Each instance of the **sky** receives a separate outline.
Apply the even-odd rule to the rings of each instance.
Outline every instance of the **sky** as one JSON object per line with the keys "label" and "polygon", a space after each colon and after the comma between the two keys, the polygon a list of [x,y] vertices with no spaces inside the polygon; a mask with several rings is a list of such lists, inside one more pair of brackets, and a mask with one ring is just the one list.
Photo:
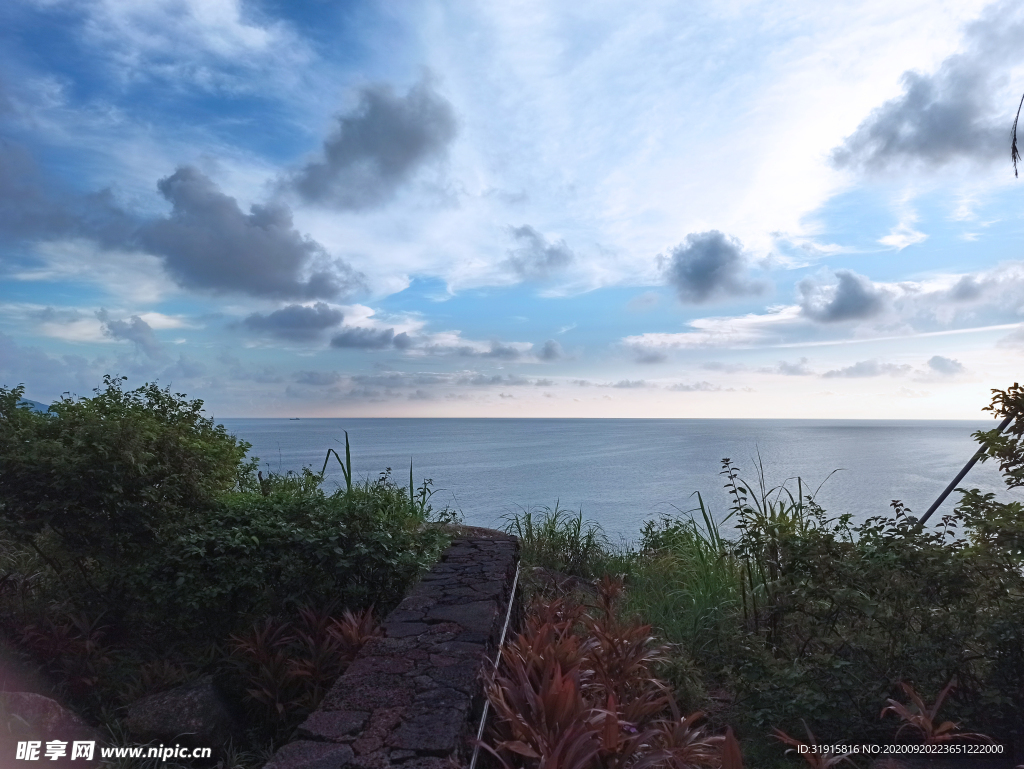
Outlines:
{"label": "sky", "polygon": [[65,393],[88,397],[106,375],[125,376],[130,389],[151,381],[201,400],[216,417],[531,417],[979,419],[994,389],[1017,382],[1024,359],[1024,189],[1010,162],[1010,131],[1024,87],[1024,6],[1016,2],[921,0],[741,0],[542,2],[195,0],[8,0],[0,5],[0,387],[24,384],[26,397],[49,403]]}

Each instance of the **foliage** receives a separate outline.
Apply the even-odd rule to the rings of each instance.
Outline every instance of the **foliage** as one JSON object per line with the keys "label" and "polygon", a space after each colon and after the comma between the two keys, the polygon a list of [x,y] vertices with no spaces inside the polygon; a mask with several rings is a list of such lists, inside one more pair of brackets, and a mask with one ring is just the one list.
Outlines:
{"label": "foliage", "polygon": [[[629,565],[621,611],[640,614],[669,645],[669,659],[657,668],[671,683],[675,697],[707,712],[713,725],[735,724],[757,763],[774,761],[762,738],[772,729],[798,730],[803,720],[825,742],[892,740],[892,721],[878,719],[879,710],[910,680],[923,691],[940,691],[954,677],[959,685],[943,702],[951,723],[961,722],[1010,744],[1024,745],[1024,587],[1024,517],[1019,502],[998,502],[994,495],[961,490],[962,500],[953,514],[926,529],[901,502],[894,502],[890,515],[875,516],[855,525],[849,515],[828,516],[799,478],[772,487],[759,463],[754,484],[745,482],[731,461],[723,460],[723,474],[733,502],[728,521],[735,523],[735,536],[725,537],[698,494],[698,508],[645,524],[638,551],[624,556]],[[1024,426],[1017,420],[1006,433],[976,432],[988,458],[999,461],[1009,488],[1020,487],[1024,455]],[[531,545],[523,559],[561,557],[563,534],[534,525]],[[995,391],[991,410],[1000,416],[1024,417],[1024,391],[1017,384],[1007,391]],[[926,733],[904,728],[900,737],[927,739]],[[608,552],[593,554],[592,563],[603,564]],[[898,705],[913,717],[914,705]]]}
{"label": "foliage", "polygon": [[509,514],[503,517],[508,522],[505,531],[517,537],[520,543],[523,560],[528,563],[562,572],[570,576],[596,577],[608,549],[608,540],[597,523],[584,523],[581,509],[576,516],[572,516],[556,502],[554,508],[544,507],[538,509],[526,508],[519,514]]}
{"label": "foliage", "polygon": [[880,714],[882,718],[891,712],[904,722],[896,732],[897,737],[906,729],[916,732],[925,744],[938,744],[961,741],[993,742],[992,738],[979,733],[961,732],[958,724],[951,721],[937,722],[937,714],[945,698],[955,686],[955,680],[951,680],[938,695],[932,706],[928,707],[910,684],[901,681],[900,687],[911,702],[908,706],[890,698]]}
{"label": "foliage", "polygon": [[[968,527],[972,544],[991,558],[1006,558],[1024,565],[1024,509],[1019,501],[1003,502],[997,501],[993,493],[983,493],[976,489],[959,489],[962,496],[956,511]],[[1008,488],[1021,488],[1024,484],[1024,388],[1016,383],[1006,391],[994,390],[992,403],[985,409],[1000,417],[1013,418],[1008,427],[1001,434],[994,430],[975,432],[974,436],[984,452],[980,461],[994,460],[998,462]]]}
{"label": "foliage", "polygon": [[[665,638],[690,650],[710,653],[731,624],[740,603],[741,587],[739,563],[727,554],[727,544],[721,535],[719,528],[698,492],[698,507],[675,517],[663,515],[659,522],[647,521],[642,528],[640,543],[643,566],[630,573],[630,590],[625,602],[632,611],[639,611],[642,604],[644,617],[660,629]],[[702,513],[700,523],[691,514],[698,512]]]}
{"label": "foliage", "polygon": [[[115,610],[125,594],[124,569],[149,559],[153,549],[161,545],[169,527],[198,519],[213,506],[217,497],[235,486],[248,467],[244,461],[248,446],[202,415],[203,403],[149,384],[132,391],[122,390],[121,379],[108,376],[94,398],[61,398],[46,415],[18,405],[25,388],[0,389],[0,525],[12,539],[37,549],[58,575],[78,572],[73,587],[85,587],[102,609]],[[40,534],[53,534],[44,550]]]}
{"label": "foliage", "polygon": [[178,633],[188,634],[197,623],[227,635],[260,616],[290,612],[300,603],[324,604],[332,600],[360,610],[374,602],[384,610],[398,603],[410,581],[437,559],[447,540],[441,530],[422,527],[424,519],[413,509],[404,490],[393,483],[388,473],[353,487],[351,494],[341,490],[327,496],[319,487],[320,476],[306,470],[302,475],[267,479],[264,494],[237,493],[225,499],[219,509],[201,521],[175,529],[167,547],[154,554],[146,570],[135,572],[132,583],[147,591],[147,609],[170,619]]}
{"label": "foliage", "polygon": [[803,722],[804,728],[808,736],[809,742],[805,743],[778,729],[772,729],[773,736],[782,743],[792,746],[786,753],[797,752],[801,754],[807,765],[813,769],[830,769],[834,766],[840,765],[844,762],[856,766],[849,757],[853,752],[818,752],[819,744],[810,728]]}
{"label": "foliage", "polygon": [[486,741],[479,743],[506,769],[512,766],[585,768],[599,767],[644,769],[655,766],[716,766],[721,763],[722,737],[709,735],[698,725],[703,713],[681,717],[664,683],[654,677],[651,670],[663,652],[650,634],[650,626],[620,622],[615,609],[623,585],[605,576],[599,586],[599,603],[589,612],[560,600],[533,603],[523,632],[501,649],[501,666],[494,679],[486,685],[486,693],[495,713]]}
{"label": "foliage", "polygon": [[[257,459],[246,460],[248,446],[202,415],[202,403],[151,384],[126,392],[120,378],[106,377],[94,398],[63,398],[45,414],[17,406],[25,388],[0,389],[0,622],[5,640],[52,677],[55,693],[87,717],[116,725],[116,710],[136,698],[210,672],[220,676],[261,726],[257,739],[294,725],[296,717],[312,709],[359,646],[374,633],[372,606],[385,613],[396,604],[419,573],[433,563],[448,541],[443,527],[427,525],[458,521],[450,510],[432,510],[432,481],[426,478],[418,489],[393,482],[389,469],[375,479],[353,481],[347,434],[344,467],[347,484],[333,493],[323,491],[324,472],[256,473]],[[230,749],[221,760],[238,765],[260,762],[250,743]]]}
{"label": "foliage", "polygon": [[244,690],[243,698],[255,719],[265,730],[279,737],[284,737],[318,705],[335,680],[351,662],[365,642],[380,633],[371,607],[358,614],[346,609],[341,616],[336,616],[332,604],[318,610],[302,605],[293,618],[269,617],[257,622],[246,633],[231,636],[229,661],[234,673],[236,687]]}

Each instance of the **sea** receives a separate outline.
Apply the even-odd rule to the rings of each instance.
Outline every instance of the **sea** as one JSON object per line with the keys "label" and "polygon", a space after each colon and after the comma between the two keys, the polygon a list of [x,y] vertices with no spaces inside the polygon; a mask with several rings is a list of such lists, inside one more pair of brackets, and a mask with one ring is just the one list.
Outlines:
{"label": "sea", "polygon": [[[784,486],[793,493],[811,493],[830,516],[849,513],[857,523],[870,516],[891,515],[890,502],[898,499],[920,516],[978,450],[971,433],[995,428],[995,421],[720,419],[327,419],[219,419],[229,432],[253,445],[249,455],[258,457],[261,469],[279,473],[322,468],[330,448],[343,456],[347,430],[355,479],[375,478],[389,467],[400,485],[408,485],[410,462],[416,486],[431,478],[433,508],[451,507],[469,525],[504,529],[512,515],[556,507],[600,525],[614,544],[636,543],[645,521],[686,514],[697,507],[698,495],[727,535],[734,522],[727,519],[731,502],[722,473],[722,460],[729,457],[745,482],[757,484],[761,471],[769,489]],[[1020,490],[1008,491],[994,462],[977,463],[960,485],[995,493],[1001,501],[1024,500]],[[339,464],[332,454],[326,466],[326,487],[331,490],[344,483]],[[933,522],[952,510],[959,496],[955,491],[932,517]]]}

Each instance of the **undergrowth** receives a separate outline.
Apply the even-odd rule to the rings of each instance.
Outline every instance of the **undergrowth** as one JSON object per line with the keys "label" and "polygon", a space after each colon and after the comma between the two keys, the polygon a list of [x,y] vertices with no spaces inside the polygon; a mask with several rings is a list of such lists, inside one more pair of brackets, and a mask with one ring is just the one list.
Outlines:
{"label": "undergrowth", "polygon": [[35,691],[55,698],[94,724],[120,735],[127,706],[140,698],[208,675],[244,718],[238,740],[219,748],[221,766],[260,766],[267,747],[283,740],[315,706],[377,624],[449,543],[443,527],[426,525],[456,520],[450,510],[432,510],[431,482],[400,484],[386,471],[374,479],[353,479],[347,434],[345,459],[334,453],[346,476],[346,486],[330,493],[323,489],[324,471],[262,475],[248,447],[202,414],[202,403],[151,385],[125,392],[119,378],[107,377],[93,398],[63,398],[44,414],[19,406],[24,388],[0,389],[0,638],[5,657],[27,672]]}
{"label": "undergrowth", "polygon": [[[724,459],[721,472],[733,503],[725,519],[715,519],[699,495],[695,509],[645,523],[637,547],[612,551],[597,526],[553,509],[513,517],[507,530],[524,536],[524,562],[591,579],[609,565],[625,579],[617,605],[621,620],[636,616],[652,626],[665,655],[655,668],[684,710],[704,711],[710,730],[735,729],[753,765],[768,766],[783,760],[784,747],[799,744],[793,733],[823,744],[892,742],[892,714],[919,725],[899,731],[900,741],[928,740],[931,727],[920,721],[925,701],[938,703],[947,740],[993,739],[1024,761],[1024,575],[1024,519],[1018,502],[998,502],[993,495],[963,488],[957,509],[932,527],[923,527],[904,505],[894,501],[891,512],[854,525],[850,515],[829,516],[800,480],[771,487],[758,463],[755,483],[747,483],[732,460]],[[1007,433],[977,432],[988,458],[999,462],[1009,488],[1021,487],[1024,428],[1016,421]],[[1001,416],[1024,414],[1024,390],[1017,386],[996,392],[990,410]]]}

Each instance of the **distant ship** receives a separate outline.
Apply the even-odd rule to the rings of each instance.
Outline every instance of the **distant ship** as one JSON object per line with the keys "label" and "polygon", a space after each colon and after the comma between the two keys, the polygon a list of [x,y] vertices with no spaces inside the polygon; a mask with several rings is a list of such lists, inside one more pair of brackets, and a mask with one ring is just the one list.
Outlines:
{"label": "distant ship", "polygon": [[298,421],[301,419],[299,418],[289,418],[289,421]]}

